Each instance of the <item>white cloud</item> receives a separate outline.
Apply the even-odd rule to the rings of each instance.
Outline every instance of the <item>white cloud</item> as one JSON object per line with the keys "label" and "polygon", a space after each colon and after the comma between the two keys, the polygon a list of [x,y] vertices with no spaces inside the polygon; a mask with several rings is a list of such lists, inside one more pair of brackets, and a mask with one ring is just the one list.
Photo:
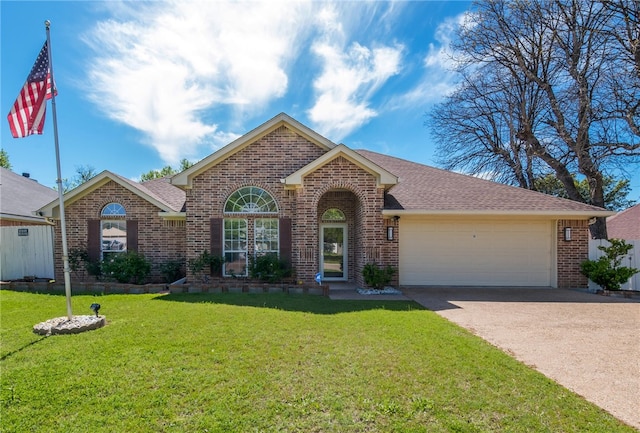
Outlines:
{"label": "white cloud", "polygon": [[369,100],[389,78],[399,72],[403,49],[402,45],[365,47],[356,41],[345,47],[346,36],[335,9],[325,8],[317,13],[320,38],[312,44],[312,51],[321,61],[322,71],[313,84],[317,99],[307,113],[314,126],[321,133],[337,142],[378,114],[369,105]]}
{"label": "white cloud", "polygon": [[307,3],[282,3],[276,7],[269,2],[173,2],[148,3],[134,9],[124,8],[118,2],[112,19],[98,23],[84,39],[95,51],[95,57],[88,66],[89,84],[87,94],[107,115],[142,132],[148,144],[156,149],[165,162],[173,165],[181,158],[195,155],[198,146],[206,142],[218,146],[236,135],[220,130],[216,123],[203,117],[205,110],[222,107],[239,117],[256,112],[273,100],[284,96],[288,85],[287,67],[295,56],[308,28],[305,22]]}
{"label": "white cloud", "polygon": [[427,53],[423,60],[423,66],[424,72],[421,78],[414,87],[404,94],[394,98],[391,104],[396,108],[406,108],[423,107],[428,104],[436,103],[449,94],[456,88],[456,62],[451,44],[454,40],[456,33],[460,26],[469,22],[470,14],[466,12],[459,15],[445,19],[436,29],[434,37],[435,42],[430,43]]}

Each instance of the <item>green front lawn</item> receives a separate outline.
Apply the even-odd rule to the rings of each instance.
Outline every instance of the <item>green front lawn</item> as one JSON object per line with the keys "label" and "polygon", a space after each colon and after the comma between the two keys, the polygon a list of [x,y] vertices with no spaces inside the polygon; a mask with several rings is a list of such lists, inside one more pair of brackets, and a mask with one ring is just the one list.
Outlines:
{"label": "green front lawn", "polygon": [[324,297],[287,294],[139,295],[73,296],[74,314],[92,314],[88,306],[97,301],[109,323],[105,328],[80,334],[43,337],[32,334],[31,327],[38,322],[65,315],[65,296],[0,291],[1,325],[0,432],[452,432],[634,432],[602,410],[513,359],[473,335],[411,302],[355,301],[332,301]]}

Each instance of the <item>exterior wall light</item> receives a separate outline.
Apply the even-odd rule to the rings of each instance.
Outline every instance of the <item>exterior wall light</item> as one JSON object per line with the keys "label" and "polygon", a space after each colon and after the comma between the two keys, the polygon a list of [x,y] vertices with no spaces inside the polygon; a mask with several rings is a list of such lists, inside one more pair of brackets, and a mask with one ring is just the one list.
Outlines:
{"label": "exterior wall light", "polygon": [[564,235],[564,240],[566,241],[570,241],[572,240],[571,235],[571,227],[565,227],[563,231]]}
{"label": "exterior wall light", "polygon": [[387,240],[391,241],[392,240],[394,239],[394,227],[392,226],[387,226]]}

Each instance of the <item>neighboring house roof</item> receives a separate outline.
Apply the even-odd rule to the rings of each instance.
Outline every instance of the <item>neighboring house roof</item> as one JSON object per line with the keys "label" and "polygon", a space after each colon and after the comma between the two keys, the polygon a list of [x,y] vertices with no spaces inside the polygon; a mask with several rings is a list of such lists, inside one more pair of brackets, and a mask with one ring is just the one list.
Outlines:
{"label": "neighboring house roof", "polygon": [[629,240],[640,240],[640,204],[637,204],[608,218],[607,219],[607,232],[609,238],[613,238]]}
{"label": "neighboring house roof", "polygon": [[284,113],[281,113],[240,137],[182,172],[177,174],[171,178],[171,183],[175,185],[190,188],[194,177],[213,166],[245,148],[259,139],[281,127],[284,126],[325,150],[330,150],[334,148],[336,144]]}
{"label": "neighboring house roof", "polygon": [[57,191],[53,189],[40,184],[36,181],[27,177],[17,174],[7,169],[0,167],[0,218],[15,221],[23,221],[26,223],[41,223],[46,222],[44,218],[34,214],[40,207],[58,197]]}
{"label": "neighboring house roof", "polygon": [[[185,192],[169,184],[167,178],[153,180],[148,182],[140,183],[134,181],[105,170],[99,174],[65,194],[64,197],[65,205],[71,204],[81,198],[111,181],[113,181],[135,194],[159,208],[162,212],[168,215],[175,215],[183,211],[186,196]],[[55,218],[59,217],[59,205],[57,201],[52,201],[39,209],[46,216]]]}
{"label": "neighboring house roof", "polygon": [[351,162],[375,176],[377,180],[378,186],[386,187],[398,184],[398,178],[393,174],[368,159],[362,155],[348,148],[344,145],[340,144],[320,157],[288,176],[282,180],[285,185],[291,187],[302,187],[303,183],[303,178],[310,173],[341,156]]}
{"label": "neighboring house roof", "polygon": [[361,155],[398,176],[399,180],[398,184],[390,189],[386,196],[384,214],[391,215],[414,214],[456,214],[552,215],[562,217],[577,216],[586,217],[611,215],[613,213],[601,208],[524,189],[444,170],[365,150],[357,150]]}

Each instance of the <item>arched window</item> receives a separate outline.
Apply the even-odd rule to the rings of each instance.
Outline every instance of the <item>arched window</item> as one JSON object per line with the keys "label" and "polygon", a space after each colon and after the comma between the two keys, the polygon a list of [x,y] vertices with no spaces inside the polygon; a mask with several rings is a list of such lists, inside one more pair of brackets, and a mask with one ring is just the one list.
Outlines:
{"label": "arched window", "polygon": [[223,232],[224,276],[247,276],[248,258],[250,254],[254,257],[267,254],[279,254],[279,222],[277,216],[264,218],[265,214],[278,214],[278,207],[276,201],[268,192],[261,188],[253,186],[247,186],[237,190],[229,196],[224,208],[224,213],[235,213],[248,214],[241,217],[228,217],[224,219]]}
{"label": "arched window", "polygon": [[127,223],[125,219],[126,215],[125,208],[119,203],[109,203],[102,208],[100,226],[101,240],[101,253],[102,259],[106,258],[110,255],[127,251]]}
{"label": "arched window", "polygon": [[224,208],[224,212],[229,213],[277,213],[278,209],[276,201],[274,199],[268,192],[261,188],[253,186],[247,186],[237,190],[228,198]]}
{"label": "arched window", "polygon": [[345,215],[344,214],[340,209],[334,208],[330,208],[325,211],[322,215],[322,220],[325,221],[345,221],[346,219]]}

